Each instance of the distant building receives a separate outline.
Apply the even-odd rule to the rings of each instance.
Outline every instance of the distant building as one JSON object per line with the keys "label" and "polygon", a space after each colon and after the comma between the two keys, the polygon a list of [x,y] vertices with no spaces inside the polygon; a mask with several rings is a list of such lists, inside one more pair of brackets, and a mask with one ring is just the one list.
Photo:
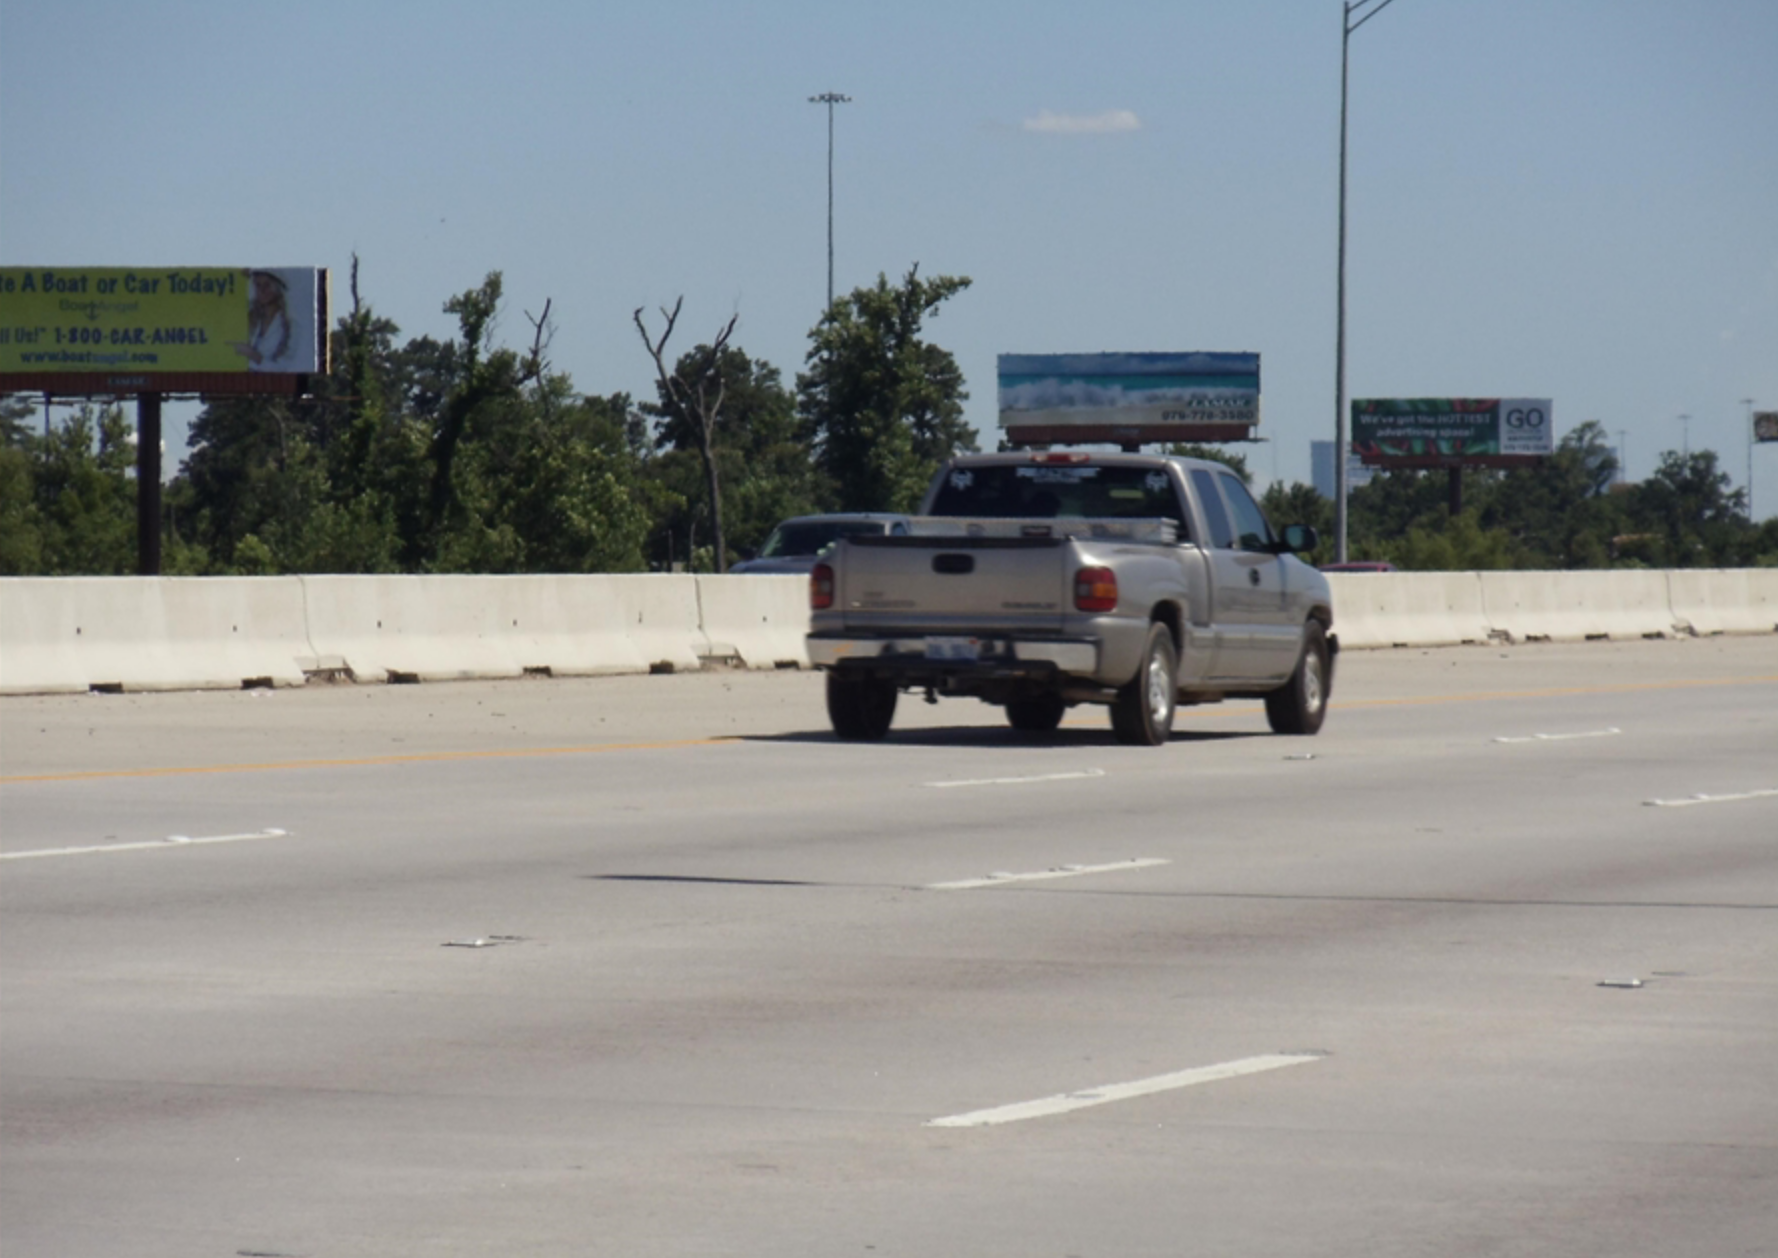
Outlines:
{"label": "distant building", "polygon": [[[1326,498],[1333,499],[1337,492],[1334,453],[1336,443],[1332,441],[1319,440],[1311,442],[1311,462],[1312,484],[1316,491]],[[1374,469],[1363,464],[1357,455],[1349,455],[1347,466],[1347,483],[1349,491],[1368,483],[1375,473]]]}

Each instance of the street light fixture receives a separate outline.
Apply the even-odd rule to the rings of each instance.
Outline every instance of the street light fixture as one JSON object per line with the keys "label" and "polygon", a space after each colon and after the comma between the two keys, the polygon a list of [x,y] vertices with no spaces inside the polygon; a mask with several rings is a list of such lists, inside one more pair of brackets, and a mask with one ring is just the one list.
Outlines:
{"label": "street light fixture", "polygon": [[1335,461],[1336,511],[1336,561],[1344,563],[1348,556],[1348,423],[1345,372],[1345,341],[1346,297],[1345,293],[1346,239],[1348,55],[1350,39],[1355,31],[1394,0],[1343,0],[1339,172],[1336,362],[1336,438]]}
{"label": "street light fixture", "polygon": [[834,109],[835,104],[851,102],[851,97],[830,91],[808,98],[810,103],[818,103],[827,105],[828,123],[827,197],[827,309],[831,310],[834,297],[833,199]]}

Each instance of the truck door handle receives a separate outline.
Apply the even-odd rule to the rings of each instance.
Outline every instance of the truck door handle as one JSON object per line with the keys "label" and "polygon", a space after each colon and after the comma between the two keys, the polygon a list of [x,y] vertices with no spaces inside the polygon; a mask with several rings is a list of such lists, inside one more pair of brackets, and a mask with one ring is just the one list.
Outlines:
{"label": "truck door handle", "polygon": [[1258,568],[1249,568],[1249,575],[1250,584],[1254,586],[1260,585],[1261,581],[1261,575]]}

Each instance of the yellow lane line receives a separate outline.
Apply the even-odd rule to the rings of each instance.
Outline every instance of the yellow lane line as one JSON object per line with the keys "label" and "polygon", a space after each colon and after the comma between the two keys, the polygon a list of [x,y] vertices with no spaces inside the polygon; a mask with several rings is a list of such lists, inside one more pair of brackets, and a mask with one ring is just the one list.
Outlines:
{"label": "yellow lane line", "polygon": [[153,777],[297,769],[356,767],[393,764],[592,754],[611,752],[668,749],[736,743],[742,740],[732,736],[710,738],[543,748],[491,749],[473,751],[422,753],[365,757],[198,766],[111,770],[0,777],[0,785],[33,782],[51,782],[128,777]]}
{"label": "yellow lane line", "polygon": [[[1751,677],[1620,684],[1588,687],[1564,687],[1535,690],[1469,693],[1365,700],[1330,700],[1330,710],[1349,710],[1367,708],[1508,700],[1581,695],[1639,692],[1734,685],[1778,684],[1778,675]],[[1176,719],[1207,718],[1231,714],[1230,709],[1217,704],[1184,705],[1176,711]],[[1247,700],[1236,699],[1232,703],[1259,703],[1259,699]],[[1069,720],[1067,726],[1085,725],[1085,721]]]}
{"label": "yellow lane line", "polygon": [[[111,770],[35,775],[0,776],[0,785],[132,777],[154,777],[296,769],[361,767],[377,765],[591,754],[722,745],[745,741],[736,735],[706,738],[561,747],[502,749],[218,765]],[[1624,684],[1589,687],[1563,687],[1533,690],[1334,702],[1331,706],[1339,710],[1653,691],[1732,685],[1778,684],[1778,674],[1752,677]],[[1214,704],[1181,708],[1179,715],[1207,716],[1219,714]]]}
{"label": "yellow lane line", "polygon": [[1334,702],[1329,706],[1341,708],[1401,706],[1455,702],[1473,702],[1596,694],[1626,693],[1735,685],[1768,684],[1778,683],[1778,675],[1738,678],[1708,679],[1662,682],[1632,683],[1584,687],[1560,687],[1547,689],[1385,699]]}

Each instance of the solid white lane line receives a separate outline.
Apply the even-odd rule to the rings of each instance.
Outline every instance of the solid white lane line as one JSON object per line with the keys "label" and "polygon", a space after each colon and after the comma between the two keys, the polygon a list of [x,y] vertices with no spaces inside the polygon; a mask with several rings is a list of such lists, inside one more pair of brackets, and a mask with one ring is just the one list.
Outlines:
{"label": "solid white lane line", "polygon": [[1653,799],[1644,801],[1644,806],[1663,807],[1682,807],[1705,804],[1742,801],[1752,799],[1778,796],[1778,789],[1762,789],[1733,794],[1719,795],[1698,794],[1690,797],[1677,799]]}
{"label": "solid white lane line", "polygon": [[1600,730],[1555,734],[1541,733],[1528,736],[1508,736],[1494,738],[1495,743],[1521,743],[1571,740],[1615,736],[1623,732],[1614,726]]}
{"label": "solid white lane line", "polygon": [[270,829],[257,832],[203,837],[171,836],[158,840],[0,853],[0,860],[82,855],[114,852],[147,850],[209,844],[250,841],[287,836],[288,832],[281,829]]}
{"label": "solid white lane line", "polygon": [[1064,772],[1041,775],[964,780],[933,781],[923,784],[929,787],[940,788],[1025,784],[1104,777],[1104,769],[1090,769],[1088,770]]}
{"label": "solid white lane line", "polygon": [[1121,1100],[1303,1064],[1321,1059],[1321,1054],[1275,1054],[1252,1057],[1119,1084],[1115,1084],[931,1120],[924,1125],[932,1127],[970,1127],[1000,1124],[1055,1115]]}
{"label": "solid white lane line", "polygon": [[1021,873],[997,872],[981,878],[930,884],[925,888],[932,890],[963,890],[1003,885],[1009,883],[1048,880],[1166,865],[1171,861],[1163,858],[1138,858],[1125,861],[1096,865],[1069,865],[1042,871]]}

